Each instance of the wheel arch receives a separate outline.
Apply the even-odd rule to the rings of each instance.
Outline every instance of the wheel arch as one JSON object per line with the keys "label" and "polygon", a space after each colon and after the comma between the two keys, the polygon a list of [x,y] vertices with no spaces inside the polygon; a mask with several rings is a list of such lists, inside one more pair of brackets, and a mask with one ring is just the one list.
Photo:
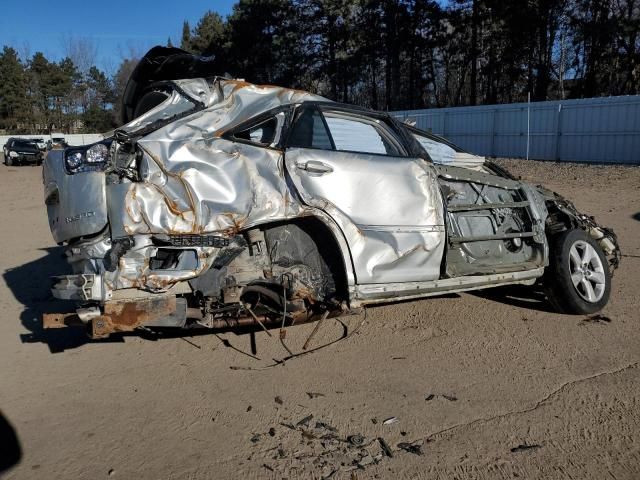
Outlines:
{"label": "wheel arch", "polygon": [[253,225],[245,230],[258,227],[263,230],[267,229],[271,226],[281,225],[289,223],[306,224],[315,224],[314,226],[319,228],[314,232],[320,234],[319,238],[313,237],[315,242],[318,247],[326,248],[328,243],[331,249],[336,252],[336,258],[341,271],[335,272],[339,277],[341,287],[344,291],[340,292],[349,303],[353,301],[356,283],[352,256],[345,237],[341,229],[329,215],[318,209],[311,207],[308,214],[287,219],[277,220]]}

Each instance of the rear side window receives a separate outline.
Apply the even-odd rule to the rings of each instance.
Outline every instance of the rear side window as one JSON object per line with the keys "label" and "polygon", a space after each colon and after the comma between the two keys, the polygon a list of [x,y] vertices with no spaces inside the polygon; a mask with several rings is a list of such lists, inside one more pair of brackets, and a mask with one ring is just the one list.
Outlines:
{"label": "rear side window", "polygon": [[433,161],[434,163],[441,164],[449,164],[453,163],[457,152],[452,148],[444,143],[438,142],[425,136],[412,132],[412,134],[415,138],[427,152],[429,156]]}
{"label": "rear side window", "polygon": [[296,119],[288,141],[289,147],[314,148],[331,150],[333,147],[323,120],[318,110],[310,108],[304,108]]}
{"label": "rear side window", "polygon": [[275,138],[275,134],[277,126],[277,122],[275,116],[247,129],[234,133],[234,138],[245,140],[265,146],[271,144]]}
{"label": "rear side window", "polygon": [[244,141],[264,147],[271,147],[276,145],[279,141],[285,114],[282,112],[275,115],[259,121],[247,127],[240,127],[240,129],[233,131],[231,135],[234,139]]}
{"label": "rear side window", "polygon": [[324,115],[328,128],[336,150],[378,154],[394,156],[403,156],[404,154],[399,142],[395,137],[393,133],[383,122],[373,119],[350,115],[339,112],[327,111]]}

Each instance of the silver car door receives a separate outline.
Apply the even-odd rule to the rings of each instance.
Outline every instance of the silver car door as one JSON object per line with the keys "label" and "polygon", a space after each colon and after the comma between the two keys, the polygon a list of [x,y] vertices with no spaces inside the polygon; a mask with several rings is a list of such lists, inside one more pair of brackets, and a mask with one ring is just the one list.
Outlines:
{"label": "silver car door", "polygon": [[311,107],[307,107],[295,118],[285,155],[286,168],[303,201],[309,205],[322,209],[334,219],[344,233],[352,255],[356,279],[359,284],[421,281],[439,279],[445,239],[442,199],[433,167],[422,159],[408,157],[400,139],[390,126],[382,119],[347,111],[333,110],[320,111]]}

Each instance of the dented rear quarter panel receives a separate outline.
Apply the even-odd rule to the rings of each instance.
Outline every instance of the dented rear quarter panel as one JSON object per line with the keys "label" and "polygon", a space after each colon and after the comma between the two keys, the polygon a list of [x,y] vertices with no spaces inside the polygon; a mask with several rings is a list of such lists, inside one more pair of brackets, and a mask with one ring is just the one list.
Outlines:
{"label": "dented rear quarter panel", "polygon": [[282,151],[227,140],[222,136],[226,131],[259,114],[282,105],[322,98],[311,94],[276,87],[258,86],[237,81],[222,81],[221,88],[225,95],[219,102],[192,115],[174,122],[140,139],[137,143],[144,153],[142,160],[143,181],[109,186],[109,209],[114,233],[121,236],[154,233],[206,233],[221,232],[232,234],[256,224],[296,217],[303,213],[304,207],[292,198],[285,180]]}

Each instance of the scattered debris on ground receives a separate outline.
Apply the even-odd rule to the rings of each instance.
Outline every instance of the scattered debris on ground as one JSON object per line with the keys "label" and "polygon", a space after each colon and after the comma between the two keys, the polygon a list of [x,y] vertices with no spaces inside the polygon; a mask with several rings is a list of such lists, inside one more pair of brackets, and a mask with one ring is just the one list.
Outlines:
{"label": "scattered debris on ground", "polygon": [[425,401],[430,401],[437,397],[439,397],[443,398],[448,401],[453,402],[457,401],[458,399],[455,395],[449,394],[429,394],[425,397]]}
{"label": "scattered debris on ground", "polygon": [[313,414],[310,414],[302,419],[298,422],[296,424],[297,427],[303,426],[306,427],[310,424],[309,423],[313,417]]}
{"label": "scattered debris on ground", "polygon": [[409,453],[415,454],[418,455],[424,455],[424,453],[422,449],[422,445],[415,443],[400,442],[397,446],[400,450],[403,450]]}
{"label": "scattered debris on ground", "polygon": [[306,392],[307,396],[311,399],[313,399],[319,397],[325,397],[325,394],[316,392]]}
{"label": "scattered debris on ground", "polygon": [[534,450],[540,448],[542,448],[542,445],[536,444],[531,444],[523,443],[525,444],[521,444],[516,447],[511,448],[510,452],[514,453],[525,452],[523,451]]}
{"label": "scattered debris on ground", "polygon": [[594,324],[607,324],[612,322],[611,318],[602,314],[597,314],[589,317],[587,317],[580,322],[580,325],[589,324],[589,323]]}
{"label": "scattered debris on ground", "polygon": [[[284,474],[291,471],[291,462],[295,461],[297,475],[313,474],[315,478],[333,478],[347,472],[355,472],[394,457],[398,453],[422,456],[424,440],[420,439],[400,442],[393,448],[388,438],[379,433],[370,435],[352,431],[344,431],[332,425],[332,421],[316,417],[315,413],[309,413],[301,417],[297,413],[297,418],[288,418],[286,404],[284,410],[280,410],[281,420],[278,426],[270,427],[267,431],[253,434],[249,440],[253,445],[254,451],[250,458],[255,456],[265,470],[279,474]],[[398,423],[399,419],[393,415],[382,421],[372,418],[372,423],[380,428]],[[403,438],[409,434],[403,430],[400,434]],[[284,405],[281,398],[276,404]]]}

